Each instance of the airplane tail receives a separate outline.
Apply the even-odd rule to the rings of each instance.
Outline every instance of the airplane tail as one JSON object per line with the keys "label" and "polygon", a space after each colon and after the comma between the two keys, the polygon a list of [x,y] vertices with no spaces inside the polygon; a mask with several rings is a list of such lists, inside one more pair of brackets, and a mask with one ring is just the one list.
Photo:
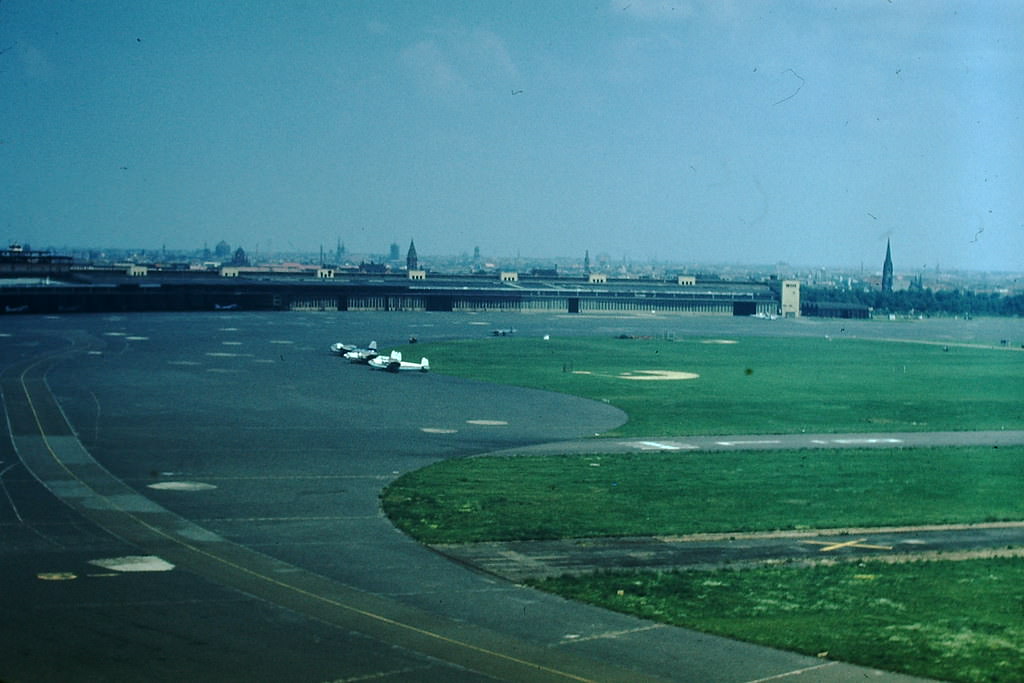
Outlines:
{"label": "airplane tail", "polygon": [[371,341],[368,346],[368,349],[372,351],[376,351],[377,349],[377,342],[375,341]]}
{"label": "airplane tail", "polygon": [[421,370],[424,372],[429,371],[429,361],[426,357],[422,357],[424,358],[421,358]]}

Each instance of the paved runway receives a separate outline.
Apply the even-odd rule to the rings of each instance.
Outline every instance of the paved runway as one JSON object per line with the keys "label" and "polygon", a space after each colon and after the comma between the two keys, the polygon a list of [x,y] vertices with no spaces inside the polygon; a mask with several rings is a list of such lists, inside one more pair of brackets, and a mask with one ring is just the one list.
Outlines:
{"label": "paved runway", "polygon": [[[397,313],[227,313],[5,318],[0,338],[2,386],[11,436],[0,440],[0,570],[5,618],[0,646],[0,681],[239,680],[630,680],[754,681],[801,672],[808,681],[898,677],[697,634],[566,602],[457,565],[397,533],[379,513],[377,493],[393,476],[441,459],[585,437],[621,424],[622,414],[608,406],[563,396],[457,380],[433,373],[395,376],[345,364],[325,352],[331,341],[401,343],[413,334],[423,340],[487,335],[492,328],[517,327],[521,334],[841,334],[913,337],[912,326],[685,317],[500,316]],[[971,321],[940,328],[925,320],[916,332],[951,343],[990,343],[1022,337],[1019,321]]]}

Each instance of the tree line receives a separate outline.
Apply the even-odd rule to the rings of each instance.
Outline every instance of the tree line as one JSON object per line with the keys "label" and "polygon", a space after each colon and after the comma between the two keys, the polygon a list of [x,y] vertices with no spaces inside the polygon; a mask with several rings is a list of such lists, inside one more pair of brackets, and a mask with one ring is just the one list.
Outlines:
{"label": "tree line", "polygon": [[1024,295],[1007,296],[994,293],[978,293],[963,289],[934,291],[927,288],[916,288],[892,292],[853,290],[842,290],[827,288],[801,287],[801,301],[808,303],[844,303],[865,305],[873,309],[875,313],[886,314],[976,316],[1024,316]]}

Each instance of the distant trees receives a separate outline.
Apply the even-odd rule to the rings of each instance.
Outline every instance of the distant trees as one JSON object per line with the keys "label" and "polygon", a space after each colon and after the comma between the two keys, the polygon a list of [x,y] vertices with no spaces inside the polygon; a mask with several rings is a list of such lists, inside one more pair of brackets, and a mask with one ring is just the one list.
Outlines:
{"label": "distant trees", "polygon": [[910,315],[953,315],[1024,316],[1024,295],[1006,296],[993,293],[978,293],[968,290],[945,290],[935,291],[925,288],[914,288],[906,290],[889,292],[819,288],[804,286],[801,291],[801,300],[808,303],[836,302],[861,304],[872,308],[876,313]]}

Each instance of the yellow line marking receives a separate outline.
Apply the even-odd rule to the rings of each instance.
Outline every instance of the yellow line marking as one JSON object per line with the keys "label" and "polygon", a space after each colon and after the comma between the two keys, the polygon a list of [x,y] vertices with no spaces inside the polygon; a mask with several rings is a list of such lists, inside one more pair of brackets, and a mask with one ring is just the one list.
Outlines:
{"label": "yellow line marking", "polygon": [[801,541],[801,543],[809,544],[822,545],[820,552],[828,552],[847,547],[852,547],[882,550],[892,550],[892,546],[885,546],[869,544],[865,543],[868,539],[865,538],[842,542],[834,542],[810,540]]}
{"label": "yellow line marking", "polygon": [[[150,531],[190,551],[272,585],[292,592],[298,595],[324,603],[376,621],[468,650],[584,683],[597,683],[596,681],[459,640],[331,599],[266,575],[226,559],[192,544],[184,541],[149,523],[119,506],[111,499],[97,492],[67,467],[52,448],[26,384],[26,374],[34,367],[58,353],[43,357],[26,367],[19,376],[19,381],[46,449],[57,464],[71,477],[97,497],[106,500],[110,506]],[[449,662],[456,665],[460,663]]]}

